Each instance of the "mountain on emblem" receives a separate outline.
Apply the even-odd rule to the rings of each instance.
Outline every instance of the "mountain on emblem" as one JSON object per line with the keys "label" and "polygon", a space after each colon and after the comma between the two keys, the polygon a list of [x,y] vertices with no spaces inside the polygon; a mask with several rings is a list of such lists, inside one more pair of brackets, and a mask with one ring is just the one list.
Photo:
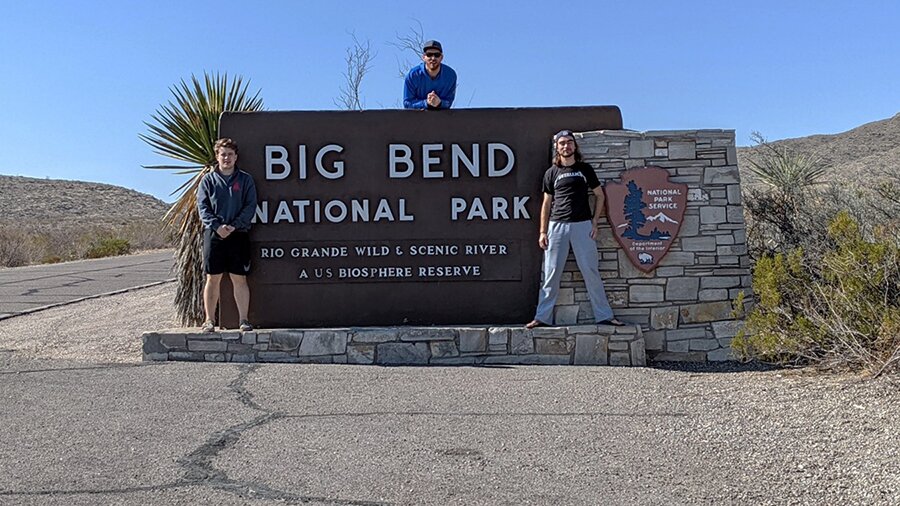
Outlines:
{"label": "mountain on emblem", "polygon": [[665,256],[679,231],[687,203],[687,184],[670,182],[668,170],[657,167],[642,167],[622,172],[620,181],[607,183],[605,187],[607,214],[614,236],[634,265],[643,272],[651,272]]}
{"label": "mountain on emblem", "polygon": [[656,215],[646,217],[647,221],[659,221],[662,223],[669,223],[678,224],[679,222],[668,217],[665,213],[661,212]]}

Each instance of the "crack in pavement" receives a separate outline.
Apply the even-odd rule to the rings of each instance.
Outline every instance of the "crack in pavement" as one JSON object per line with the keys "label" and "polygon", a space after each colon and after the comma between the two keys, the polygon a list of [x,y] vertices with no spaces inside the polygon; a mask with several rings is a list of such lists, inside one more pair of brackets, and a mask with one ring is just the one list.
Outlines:
{"label": "crack in pavement", "polygon": [[93,278],[81,277],[82,278],[70,275],[64,277],[74,277],[74,280],[63,283],[45,287],[34,288],[30,288],[18,295],[20,297],[38,295],[45,291],[63,288],[75,287],[77,285],[92,281],[99,281]]}
{"label": "crack in pavement", "polygon": [[95,279],[86,277],[81,277],[71,276],[76,278],[75,280],[60,284],[56,288],[67,287],[73,287],[79,284],[92,281],[96,281]]}
{"label": "crack in pavement", "polygon": [[[513,417],[691,417],[688,413],[567,412],[563,413],[535,412],[477,412],[403,411],[290,414],[265,408],[258,403],[246,385],[251,375],[261,367],[257,364],[240,365],[238,375],[225,386],[242,405],[261,414],[252,419],[210,434],[199,447],[176,461],[183,471],[183,476],[172,482],[149,486],[113,488],[22,491],[0,490],[0,496],[95,495],[153,492],[192,487],[210,487],[246,499],[258,499],[279,501],[287,504],[318,503],[353,506],[370,506],[391,504],[386,502],[344,499],[303,495],[281,490],[261,482],[230,478],[224,470],[216,468],[213,461],[224,451],[235,447],[243,434],[280,419],[309,419],[349,417],[404,416]],[[83,367],[7,372],[1,374],[11,374],[134,367],[160,366],[165,364],[110,364],[105,366]]]}
{"label": "crack in pavement", "polygon": [[59,495],[79,495],[83,494],[90,495],[99,495],[117,493],[152,492],[179,488],[184,486],[176,483],[165,484],[150,486],[144,486],[121,488],[97,489],[82,489],[78,490],[68,489],[62,489],[31,491],[20,492],[8,490],[0,490],[0,497],[7,496],[36,496]]}
{"label": "crack in pavement", "polygon": [[271,412],[253,401],[253,395],[245,386],[249,375],[257,370],[260,366],[257,364],[246,364],[240,367],[240,374],[226,386],[236,394],[238,399],[242,404],[251,409],[267,413]]}
{"label": "crack in pavement", "polygon": [[336,413],[325,413],[294,415],[287,414],[280,417],[288,419],[321,418],[356,417],[397,416],[428,416],[451,417],[562,417],[566,418],[573,417],[614,417],[637,418],[688,417],[696,416],[689,413],[637,413],[577,412],[563,412],[555,413],[533,412],[448,412],[426,411],[386,411],[384,412],[358,412]]}
{"label": "crack in pavement", "polygon": [[287,416],[284,412],[265,409],[253,400],[253,394],[245,387],[248,377],[260,367],[257,363],[240,366],[240,374],[227,386],[244,406],[263,413],[250,421],[235,425],[210,436],[206,443],[177,462],[187,469],[183,480],[187,484],[202,484],[246,498],[279,500],[290,503],[298,503],[317,502],[340,505],[371,506],[387,504],[383,502],[352,500],[322,497],[306,496],[279,490],[262,483],[236,480],[228,477],[224,471],[215,468],[212,461],[221,451],[234,447],[243,433]]}
{"label": "crack in pavement", "polygon": [[244,432],[261,427],[270,422],[287,417],[287,413],[265,409],[253,400],[253,394],[247,390],[245,385],[249,376],[259,368],[259,364],[247,364],[240,366],[238,376],[225,387],[234,393],[240,403],[251,409],[263,413],[249,421],[234,425],[210,435],[200,447],[176,461],[184,470],[184,475],[176,481],[153,486],[131,487],[116,489],[105,488],[101,489],[20,491],[0,490],[0,497],[12,496],[78,495],[83,494],[96,495],[169,490],[184,487],[207,486],[248,499],[264,499],[281,501],[287,504],[299,504],[313,502],[328,504],[355,506],[379,506],[391,504],[386,502],[343,499],[302,495],[280,490],[258,482],[236,480],[228,477],[225,472],[215,467],[212,461],[223,451],[234,447]]}

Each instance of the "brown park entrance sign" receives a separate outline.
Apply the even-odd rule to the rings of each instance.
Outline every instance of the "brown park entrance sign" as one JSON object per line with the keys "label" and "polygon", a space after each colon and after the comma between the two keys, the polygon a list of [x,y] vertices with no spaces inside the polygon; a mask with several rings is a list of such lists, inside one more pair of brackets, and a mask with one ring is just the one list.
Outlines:
{"label": "brown park entrance sign", "polygon": [[608,218],[615,237],[634,265],[643,272],[651,272],[667,253],[681,226],[687,202],[687,185],[669,181],[669,175],[666,170],[658,167],[644,167],[625,171],[621,176],[620,182],[609,182],[605,187]]}
{"label": "brown park entrance sign", "polygon": [[[531,320],[537,299],[541,253],[536,243],[540,206],[540,181],[549,164],[552,133],[564,128],[579,131],[622,128],[621,115],[617,106],[532,109],[479,109],[440,111],[371,111],[224,113],[220,122],[220,135],[233,138],[240,147],[239,167],[255,176],[259,202],[251,236],[253,265],[249,279],[251,290],[250,320],[262,327],[322,327],[331,326],[513,323]],[[229,326],[236,324],[236,311],[229,297],[223,297],[222,323]]]}

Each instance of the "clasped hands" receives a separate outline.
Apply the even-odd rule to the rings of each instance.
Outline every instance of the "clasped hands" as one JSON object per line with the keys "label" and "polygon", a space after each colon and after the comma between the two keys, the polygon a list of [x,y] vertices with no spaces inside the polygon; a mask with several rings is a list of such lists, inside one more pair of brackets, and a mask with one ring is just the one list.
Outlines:
{"label": "clasped hands", "polygon": [[223,224],[215,231],[222,239],[227,238],[235,230],[234,226]]}
{"label": "clasped hands", "polygon": [[432,90],[426,97],[426,103],[431,107],[437,108],[441,105],[441,100],[439,96]]}

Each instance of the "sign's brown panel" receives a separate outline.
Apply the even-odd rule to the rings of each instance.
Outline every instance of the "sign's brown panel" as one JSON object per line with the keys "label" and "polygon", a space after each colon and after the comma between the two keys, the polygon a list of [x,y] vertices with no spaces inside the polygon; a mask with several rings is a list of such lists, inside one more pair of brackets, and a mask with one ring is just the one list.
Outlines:
{"label": "sign's brown panel", "polygon": [[[444,111],[359,111],[227,113],[221,117],[220,135],[233,138],[240,148],[238,167],[254,175],[260,202],[252,233],[251,321],[262,327],[307,327],[418,324],[514,323],[527,321],[533,316],[540,275],[541,252],[536,243],[541,200],[540,181],[550,159],[550,136],[562,128],[580,131],[622,128],[621,114],[616,106],[524,109],[468,109]],[[225,296],[222,307],[223,324],[232,326],[237,320],[232,300]]]}

